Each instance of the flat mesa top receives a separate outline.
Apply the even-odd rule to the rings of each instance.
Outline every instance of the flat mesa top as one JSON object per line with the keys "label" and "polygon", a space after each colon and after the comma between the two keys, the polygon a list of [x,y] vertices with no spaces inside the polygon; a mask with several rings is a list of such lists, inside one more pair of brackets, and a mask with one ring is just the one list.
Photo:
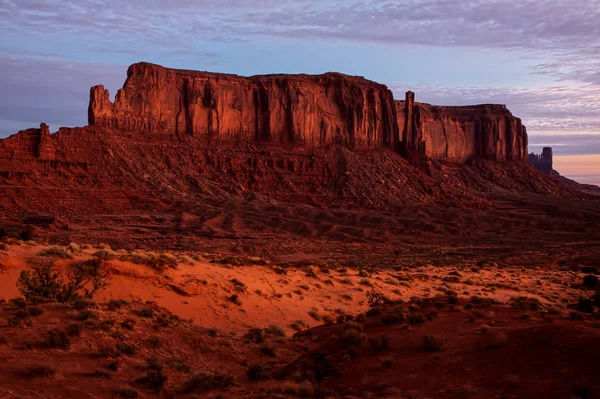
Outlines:
{"label": "flat mesa top", "polygon": [[334,79],[345,80],[378,86],[387,88],[387,86],[360,76],[347,75],[339,72],[328,72],[321,74],[287,74],[279,73],[247,76],[216,72],[169,68],[156,64],[145,62],[139,62],[131,65],[128,70],[128,76],[142,74],[146,71],[154,70],[168,72],[173,72],[182,77],[209,77],[226,78],[246,80],[285,79],[303,81],[313,81],[321,79]]}

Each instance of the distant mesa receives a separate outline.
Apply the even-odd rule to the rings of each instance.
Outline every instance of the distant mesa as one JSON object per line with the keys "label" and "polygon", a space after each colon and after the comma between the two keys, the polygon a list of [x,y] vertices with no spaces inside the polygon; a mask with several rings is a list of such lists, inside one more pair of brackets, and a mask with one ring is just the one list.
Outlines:
{"label": "distant mesa", "polygon": [[195,136],[214,142],[254,142],[288,144],[307,147],[338,145],[351,149],[388,149],[404,155],[414,164],[420,165],[428,159],[464,163],[477,157],[499,161],[527,161],[527,133],[519,118],[514,117],[504,105],[485,105],[458,107],[442,107],[414,102],[414,93],[408,92],[404,101],[395,101],[392,92],[385,86],[363,78],[335,73],[319,75],[269,75],[246,77],[224,74],[171,69],[148,63],[138,63],[129,67],[126,81],[112,103],[108,92],[102,85],[91,88],[88,114],[89,124],[129,132]]}
{"label": "distant mesa", "polygon": [[551,147],[544,147],[541,154],[530,153],[528,156],[528,160],[529,164],[533,166],[537,169],[544,173],[549,175],[556,174],[553,168],[553,153]]}

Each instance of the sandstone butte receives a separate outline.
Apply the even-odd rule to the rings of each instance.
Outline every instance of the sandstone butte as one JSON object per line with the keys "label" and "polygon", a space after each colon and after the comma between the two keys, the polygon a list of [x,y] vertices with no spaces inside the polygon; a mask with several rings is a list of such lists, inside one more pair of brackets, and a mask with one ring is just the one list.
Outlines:
{"label": "sandstone butte", "polygon": [[474,158],[482,158],[501,161],[527,161],[527,133],[519,118],[514,117],[504,105],[485,105],[454,107],[435,106],[414,102],[414,93],[408,92],[404,101],[395,101],[392,92],[385,86],[360,77],[331,73],[320,75],[270,75],[247,77],[223,74],[171,69],[147,63],[138,63],[129,67],[126,81],[111,104],[108,91],[101,85],[91,88],[88,115],[89,125],[131,132],[197,136],[219,142],[273,142],[311,147],[335,144],[352,149],[388,149],[401,154],[418,165],[427,159],[464,163]]}

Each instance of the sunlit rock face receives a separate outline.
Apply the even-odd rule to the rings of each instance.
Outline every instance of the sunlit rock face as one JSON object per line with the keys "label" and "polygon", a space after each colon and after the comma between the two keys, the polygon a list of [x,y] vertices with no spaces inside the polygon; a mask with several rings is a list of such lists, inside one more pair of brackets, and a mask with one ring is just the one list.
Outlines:
{"label": "sunlit rock face", "polygon": [[527,158],[527,133],[519,118],[514,117],[504,105],[494,105],[490,104],[458,107],[438,106],[414,102],[414,95],[409,92],[405,101],[396,101],[397,117],[401,140],[404,144],[405,153],[414,159],[423,158],[463,163],[473,158],[478,157],[494,160],[510,160],[521,161]]}
{"label": "sunlit rock face", "polygon": [[145,63],[131,65],[125,85],[119,90],[113,104],[103,86],[96,86],[91,89],[89,112],[89,125],[97,125],[131,132],[197,136],[216,141],[234,141],[273,142],[309,146],[339,145],[352,149],[387,149],[402,153],[416,164],[422,164],[428,159],[464,163],[475,157],[497,160],[527,160],[527,133],[520,119],[513,116],[504,105],[484,105],[457,107],[434,106],[415,102],[413,93],[409,92],[405,101],[394,101],[391,91],[385,86],[362,78],[333,73],[321,75],[271,75],[251,77],[170,69]]}
{"label": "sunlit rock face", "polygon": [[392,93],[384,86],[362,78],[333,73],[315,76],[301,75],[274,75],[250,77],[169,69],[144,63],[130,66],[124,87],[117,93],[114,104],[110,102],[108,92],[101,86],[92,87],[89,111],[89,123],[129,131],[175,134],[187,134],[225,141],[234,140],[270,141],[314,146],[337,144],[352,148],[397,148],[398,132]]}

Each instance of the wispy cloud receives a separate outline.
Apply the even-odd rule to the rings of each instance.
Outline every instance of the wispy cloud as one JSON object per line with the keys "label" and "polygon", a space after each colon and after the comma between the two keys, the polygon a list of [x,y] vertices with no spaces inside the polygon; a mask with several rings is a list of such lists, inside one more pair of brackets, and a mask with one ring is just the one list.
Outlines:
{"label": "wispy cloud", "polygon": [[[222,60],[220,45],[261,40],[267,44],[274,39],[288,41],[349,43],[366,46],[375,43],[400,49],[415,48],[461,48],[476,53],[491,50],[526,58],[531,69],[522,72],[531,78],[532,84],[468,87],[447,82],[442,85],[415,85],[413,81],[400,84],[402,77],[388,82],[399,99],[408,88],[416,91],[418,100],[439,104],[504,103],[525,122],[533,134],[551,132],[600,132],[600,0],[299,0],[0,0],[0,35],[7,38],[0,49],[0,119],[15,118],[39,119],[54,115],[59,119],[78,112],[72,119],[79,125],[84,118],[89,86],[102,82],[113,90],[123,82],[126,67],[124,59],[162,59],[166,63],[186,59],[185,64],[219,67]],[[427,61],[445,68],[443,59],[428,59]],[[89,55],[108,63],[89,63]],[[546,79],[542,86],[536,79]]]}

